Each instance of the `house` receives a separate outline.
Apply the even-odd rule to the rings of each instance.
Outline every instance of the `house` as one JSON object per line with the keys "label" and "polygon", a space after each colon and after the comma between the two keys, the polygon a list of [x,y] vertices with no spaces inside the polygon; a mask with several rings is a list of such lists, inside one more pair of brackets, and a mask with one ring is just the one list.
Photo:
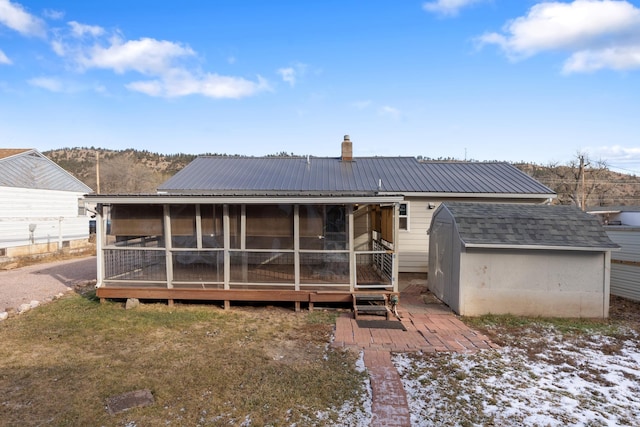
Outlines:
{"label": "house", "polygon": [[449,200],[497,203],[548,203],[557,196],[553,191],[510,164],[497,162],[483,163],[420,161],[413,157],[352,157],[352,141],[345,135],[341,157],[325,158],[309,157],[305,158],[207,157],[199,157],[177,174],[159,187],[159,192],[170,194],[260,194],[269,193],[277,197],[283,194],[311,194],[319,192],[327,192],[334,194],[363,191],[380,195],[402,195],[403,199],[399,205],[398,266],[400,272],[427,272],[428,248],[428,230],[434,210],[441,203]]}
{"label": "house", "polygon": [[9,260],[20,257],[37,255],[86,247],[89,235],[89,218],[84,211],[83,196],[92,190],[66,171],[34,149],[0,149],[0,259]]}
{"label": "house", "polygon": [[434,214],[430,229],[429,289],[460,315],[506,314],[563,317],[608,317],[611,255],[619,246],[610,240],[603,228],[594,217],[572,206],[558,206],[511,204],[447,203],[441,205]]}
{"label": "house", "polygon": [[611,240],[620,245],[621,249],[612,254],[611,267],[611,294],[640,302],[640,207],[634,206],[620,206],[618,207],[605,207],[592,209],[588,212],[599,219]]}
{"label": "house", "polygon": [[470,164],[435,162],[423,163],[412,157],[352,157],[352,141],[345,135],[340,156],[331,158],[303,157],[199,157],[159,187],[156,195],[95,195],[88,198],[98,204],[98,295],[107,298],[141,295],[170,299],[220,299],[226,301],[245,298],[290,300],[299,303],[350,298],[350,293],[371,289],[389,293],[398,292],[397,277],[399,271],[427,272],[428,228],[432,212],[443,201],[454,199],[494,202],[544,203],[556,196],[552,191],[510,165],[503,163]]}

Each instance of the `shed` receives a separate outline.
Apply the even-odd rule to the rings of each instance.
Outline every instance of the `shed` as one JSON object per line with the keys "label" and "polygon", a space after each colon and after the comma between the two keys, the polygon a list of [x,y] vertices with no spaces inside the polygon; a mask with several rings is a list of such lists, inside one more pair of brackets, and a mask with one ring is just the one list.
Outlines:
{"label": "shed", "polygon": [[435,211],[430,229],[429,272],[429,289],[456,312],[462,315],[509,314],[532,316],[608,318],[610,278],[611,251],[620,247],[611,241],[596,218],[571,206],[463,203],[444,203]]}
{"label": "shed", "polygon": [[83,196],[92,190],[65,170],[34,149],[0,149],[0,259],[8,260],[19,257],[55,252],[64,249],[72,250],[79,247],[86,247],[89,236],[89,217],[85,214]]}

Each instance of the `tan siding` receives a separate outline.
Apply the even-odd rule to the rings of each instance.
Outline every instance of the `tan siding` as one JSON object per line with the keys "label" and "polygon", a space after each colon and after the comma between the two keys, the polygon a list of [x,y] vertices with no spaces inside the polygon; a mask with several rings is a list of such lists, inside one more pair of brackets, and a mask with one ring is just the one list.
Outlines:
{"label": "tan siding", "polygon": [[405,199],[409,204],[409,231],[399,231],[399,272],[427,272],[428,264],[428,238],[427,231],[430,225],[431,219],[434,209],[428,209],[428,201],[424,199],[410,198]]}

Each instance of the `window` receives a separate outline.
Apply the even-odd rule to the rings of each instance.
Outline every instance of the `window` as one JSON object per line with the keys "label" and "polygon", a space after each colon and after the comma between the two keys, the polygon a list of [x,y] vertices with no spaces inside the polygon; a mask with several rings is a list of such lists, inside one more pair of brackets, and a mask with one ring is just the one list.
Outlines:
{"label": "window", "polygon": [[408,231],[409,229],[409,204],[407,203],[400,203],[399,208],[399,229]]}

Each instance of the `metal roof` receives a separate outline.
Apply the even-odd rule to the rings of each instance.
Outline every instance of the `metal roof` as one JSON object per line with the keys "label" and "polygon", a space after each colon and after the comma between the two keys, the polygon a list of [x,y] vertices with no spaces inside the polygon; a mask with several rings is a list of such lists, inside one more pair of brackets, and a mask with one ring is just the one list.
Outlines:
{"label": "metal roof", "polygon": [[446,202],[439,207],[433,217],[437,217],[442,209],[448,210],[455,220],[458,233],[465,247],[499,247],[530,248],[534,249],[551,248],[569,250],[609,250],[619,248],[617,244],[611,241],[603,228],[595,217],[572,206],[560,206],[521,204],[499,204]]}
{"label": "metal roof", "polygon": [[0,186],[34,189],[41,189],[87,193],[93,191],[87,186],[68,172],[35,150],[30,149],[26,150],[22,149],[2,149],[0,152]]}
{"label": "metal roof", "polygon": [[554,192],[511,165],[504,163],[474,163],[418,162],[414,157],[359,157],[346,162],[339,158],[259,157],[205,157],[197,158],[158,188],[159,191],[174,193],[194,193],[227,192],[240,194],[260,192],[275,195],[288,192],[361,192],[384,193],[448,193],[525,194],[543,197],[555,197]]}
{"label": "metal roof", "polygon": [[529,194],[545,194],[550,195],[555,193],[550,189],[510,164],[501,162],[482,163],[474,162],[425,162],[421,164],[426,172],[428,192],[470,193]]}

